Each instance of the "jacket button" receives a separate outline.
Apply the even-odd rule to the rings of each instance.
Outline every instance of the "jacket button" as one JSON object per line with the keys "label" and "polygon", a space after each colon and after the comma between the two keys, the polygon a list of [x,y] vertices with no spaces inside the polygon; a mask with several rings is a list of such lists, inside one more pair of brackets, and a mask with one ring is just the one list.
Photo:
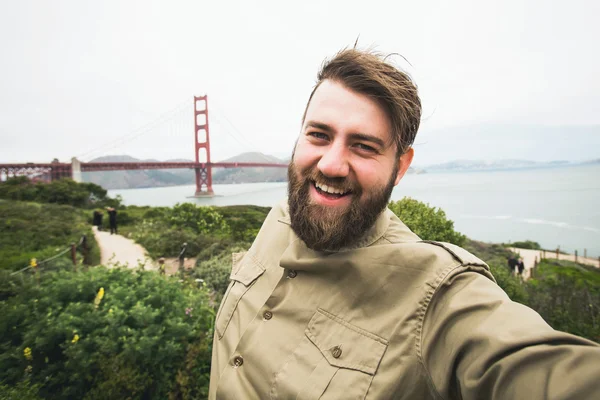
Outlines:
{"label": "jacket button", "polygon": [[292,279],[296,277],[297,276],[297,272],[295,270],[292,270],[288,271],[288,275],[287,273],[288,278],[292,278]]}
{"label": "jacket button", "polygon": [[236,356],[235,358],[234,356],[233,362],[234,368],[237,368],[243,365],[243,358],[240,356]]}
{"label": "jacket button", "polygon": [[338,358],[342,355],[342,350],[339,346],[335,346],[335,347],[331,349],[332,356],[337,359]]}
{"label": "jacket button", "polygon": [[269,320],[271,319],[273,315],[272,312],[268,311],[266,311],[263,313],[263,317],[265,320]]}

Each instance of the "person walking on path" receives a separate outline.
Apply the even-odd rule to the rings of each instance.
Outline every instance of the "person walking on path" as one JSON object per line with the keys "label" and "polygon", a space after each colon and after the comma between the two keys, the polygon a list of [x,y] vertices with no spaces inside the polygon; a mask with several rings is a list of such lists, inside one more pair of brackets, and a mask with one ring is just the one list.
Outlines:
{"label": "person walking on path", "polygon": [[95,210],[93,213],[93,225],[97,227],[100,232],[102,229],[102,223],[103,215],[102,211],[98,210]]}
{"label": "person walking on path", "polygon": [[524,262],[522,257],[521,256],[518,260],[517,266],[518,270],[518,275],[522,277],[523,277],[523,273],[525,269]]}
{"label": "person walking on path", "polygon": [[110,207],[107,207],[108,212],[109,216],[110,232],[112,234],[117,234],[117,222],[116,218],[117,212],[114,208]]}

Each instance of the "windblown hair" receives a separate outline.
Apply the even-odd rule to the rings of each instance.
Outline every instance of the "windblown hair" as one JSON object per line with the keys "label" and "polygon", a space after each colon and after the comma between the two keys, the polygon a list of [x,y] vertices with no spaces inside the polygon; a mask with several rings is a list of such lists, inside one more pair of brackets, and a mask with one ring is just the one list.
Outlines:
{"label": "windblown hair", "polygon": [[397,147],[397,156],[404,154],[413,144],[419,127],[421,115],[421,104],[416,85],[408,75],[393,65],[386,62],[380,54],[372,51],[363,51],[356,49],[346,49],[341,51],[329,60],[325,60],[317,77],[317,83],[310,96],[303,117],[304,122],[309,104],[315,92],[322,82],[328,79],[343,84],[349,89],[372,98],[382,106],[387,114],[392,126],[392,136]]}

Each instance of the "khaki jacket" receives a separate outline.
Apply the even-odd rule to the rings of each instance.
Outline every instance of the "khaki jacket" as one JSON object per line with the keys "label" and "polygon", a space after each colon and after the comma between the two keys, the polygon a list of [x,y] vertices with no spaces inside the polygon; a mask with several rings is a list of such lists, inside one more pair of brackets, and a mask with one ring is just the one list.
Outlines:
{"label": "khaki jacket", "polygon": [[422,241],[387,209],[357,247],[333,253],[320,253],[308,249],[292,230],[286,208],[280,205],[271,211],[248,253],[234,255],[230,284],[216,316],[209,399],[600,399],[600,347],[591,341],[553,330],[536,312],[511,300],[496,284],[486,264],[461,248],[448,244]]}

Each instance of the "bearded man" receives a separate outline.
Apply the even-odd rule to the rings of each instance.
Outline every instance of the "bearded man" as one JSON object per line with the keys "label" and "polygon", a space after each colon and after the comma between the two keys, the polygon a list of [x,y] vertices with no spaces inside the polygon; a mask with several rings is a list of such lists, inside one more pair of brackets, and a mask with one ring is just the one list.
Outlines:
{"label": "bearded man", "polygon": [[408,76],[374,53],[354,49],[342,51],[323,65],[304,113],[302,126],[289,168],[288,202],[272,209],[248,253],[234,254],[230,284],[216,316],[209,399],[427,399],[600,398],[599,371],[600,347],[591,341],[551,329],[535,311],[511,301],[495,282],[486,264],[461,248],[445,243],[421,241],[386,207],[392,191],[409,168],[414,154],[412,146],[420,123],[421,105],[416,86]]}

